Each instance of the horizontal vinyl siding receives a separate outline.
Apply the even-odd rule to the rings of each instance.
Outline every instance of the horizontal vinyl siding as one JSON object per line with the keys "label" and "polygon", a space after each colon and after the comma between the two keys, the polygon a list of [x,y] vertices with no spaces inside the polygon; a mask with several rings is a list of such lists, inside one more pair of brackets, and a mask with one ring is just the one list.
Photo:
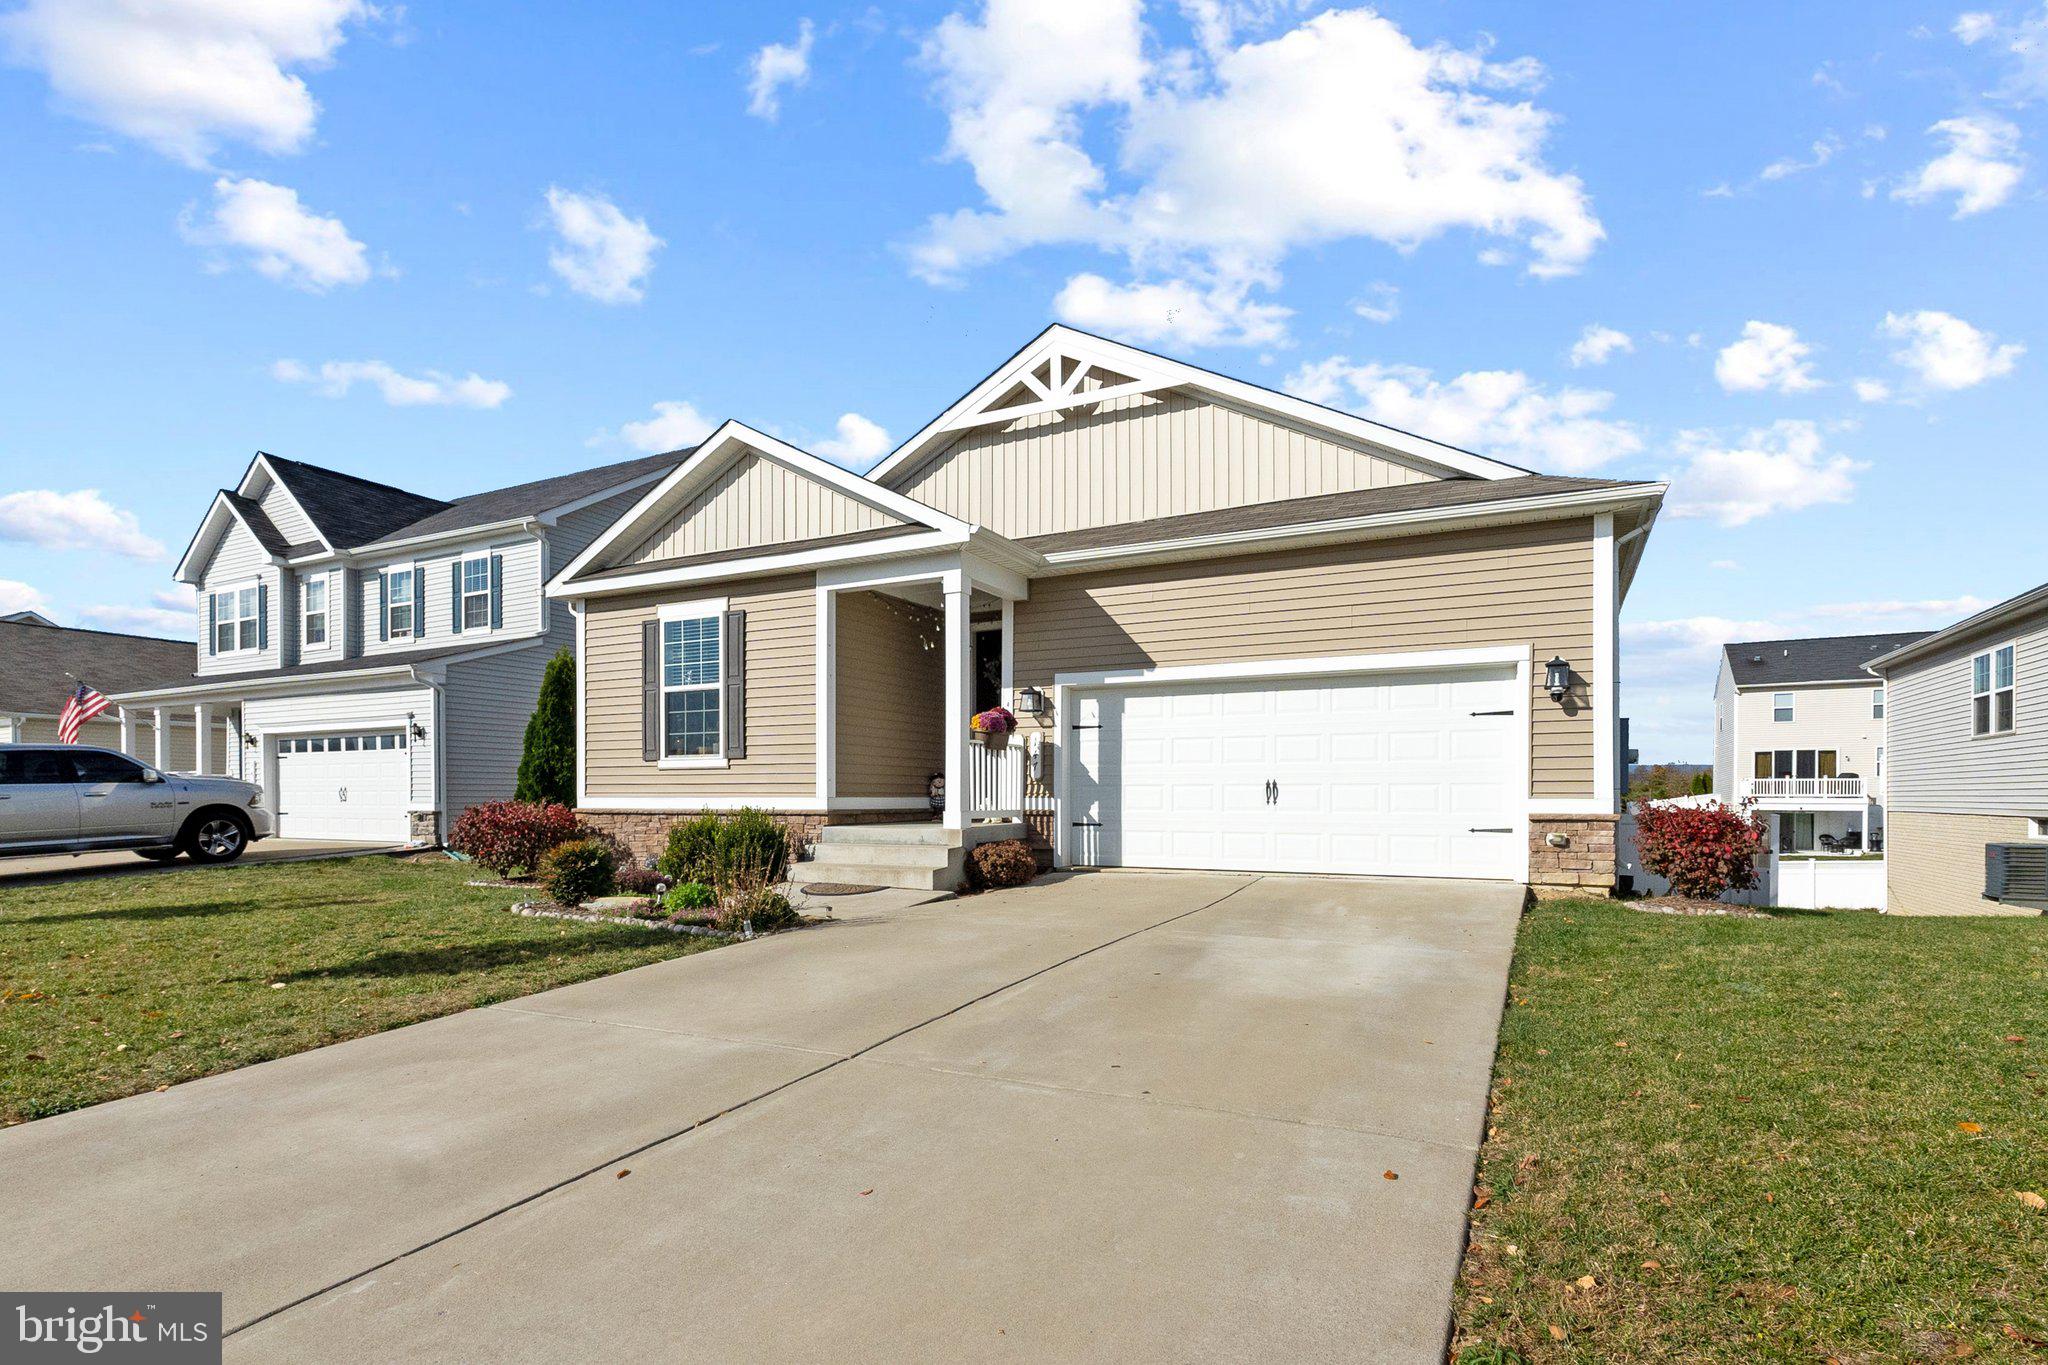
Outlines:
{"label": "horizontal vinyl siding", "polygon": [[[2048,815],[2048,612],[2029,627],[1967,641],[1891,675],[1888,693],[1889,738],[1887,753],[1888,804],[1893,811],[2026,816]],[[2016,641],[2016,728],[2011,734],[1978,738],[1971,734],[1971,661],[1976,654]]]}
{"label": "horizontal vinyl siding", "polygon": [[974,430],[891,485],[928,506],[1016,538],[1242,505],[1426,481],[1434,477],[1393,460],[1238,408],[1174,393],[1116,398],[1094,412],[1079,410],[1026,418],[1011,426]]}
{"label": "horizontal vinyl siding", "polygon": [[[169,723],[170,745],[167,769],[175,773],[195,771],[194,729],[188,714],[184,722],[174,719]],[[86,723],[78,742],[82,745],[124,751],[119,722],[103,719]],[[21,742],[54,744],[59,742],[57,720],[32,718],[23,723]],[[152,765],[156,763],[154,726],[145,719],[136,726],[136,743],[132,756]],[[211,773],[221,774],[227,771],[227,734],[224,726],[216,721],[213,737]]]}
{"label": "horizontal vinyl siding", "polygon": [[903,525],[902,519],[880,511],[774,461],[747,452],[618,562],[626,564],[781,543]]}
{"label": "horizontal vinyl siding", "polygon": [[[1811,686],[1739,691],[1735,707],[1735,733],[1740,745],[1734,756],[1735,791],[1740,794],[1754,775],[1754,754],[1761,750],[1836,750],[1839,775],[1854,773],[1865,779],[1866,791],[1881,799],[1882,789],[1876,770],[1877,749],[1884,744],[1884,720],[1872,716],[1872,693],[1878,685],[1874,678],[1870,683],[1827,687]],[[1794,699],[1794,719],[1789,722],[1775,722],[1773,698],[1779,692],[1790,692]]]}
{"label": "horizontal vinyl siding", "polygon": [[[1594,777],[1592,525],[1579,521],[1340,546],[1036,580],[1029,600],[1015,605],[1015,685],[1050,687],[1056,673],[1509,645],[1532,651],[1532,794],[1537,801],[1592,798]],[[1569,712],[1543,692],[1541,662],[1555,652],[1572,662],[1576,678]]]}
{"label": "horizontal vinyl siding", "polygon": [[[358,609],[362,656],[401,654],[409,649],[440,648],[455,644],[484,644],[538,633],[540,626],[541,543],[536,538],[515,541],[469,545],[458,553],[442,550],[415,558],[402,558],[364,566],[359,574]],[[454,630],[452,587],[455,566],[463,559],[493,553],[503,556],[502,625],[496,630]],[[416,564],[423,568],[425,581],[423,624],[408,641],[380,641],[378,637],[379,572],[405,569]]]}
{"label": "horizontal vinyl siding", "polygon": [[[281,575],[252,533],[238,520],[233,520],[208,566],[197,596],[197,671],[201,674],[249,671],[280,666],[282,632],[279,628],[282,598]],[[257,581],[267,587],[268,616],[265,647],[256,651],[210,654],[208,594]]]}
{"label": "horizontal vinyl siding", "polygon": [[[285,575],[285,605],[279,617],[285,624],[284,662],[288,666],[295,663],[331,662],[345,657],[346,612],[343,580],[345,571],[336,565]],[[305,646],[305,599],[307,585],[324,580],[327,585],[326,639],[321,645]]]}
{"label": "horizontal vinyl siding", "polygon": [[[564,516],[547,532],[542,581],[558,574],[619,518],[633,507],[650,490],[644,485]],[[547,632],[551,644],[559,648],[575,649],[574,617],[565,601],[547,600],[544,604],[549,623]]]}
{"label": "horizontal vinyl siding", "polygon": [[836,654],[835,795],[847,797],[913,797],[922,802],[931,773],[944,771],[944,678],[942,659],[943,616],[937,611],[876,592],[836,593]]}
{"label": "horizontal vinyl siding", "polygon": [[446,827],[471,805],[514,797],[526,726],[536,708],[542,672],[552,651],[542,646],[448,666],[444,708],[446,777],[444,787]]}
{"label": "horizontal vinyl siding", "polygon": [[705,595],[702,589],[676,589],[588,603],[583,662],[586,716],[584,744],[585,796],[600,799],[715,797],[810,797],[816,794],[816,625],[814,576],[807,574],[738,582],[724,587],[729,609],[747,611],[747,756],[722,769],[666,770],[642,759],[642,623],[657,616],[661,601],[692,601]]}
{"label": "horizontal vinyl siding", "polygon": [[289,545],[304,545],[317,542],[321,539],[314,525],[282,486],[273,481],[258,500],[259,505],[271,523]]}
{"label": "horizontal vinyl siding", "polygon": [[2006,906],[1983,897],[1986,847],[1990,843],[2023,842],[2026,837],[2026,821],[2018,817],[1909,812],[1893,809],[1886,828],[1887,907],[1892,914],[1915,915],[2040,914],[2032,907]]}

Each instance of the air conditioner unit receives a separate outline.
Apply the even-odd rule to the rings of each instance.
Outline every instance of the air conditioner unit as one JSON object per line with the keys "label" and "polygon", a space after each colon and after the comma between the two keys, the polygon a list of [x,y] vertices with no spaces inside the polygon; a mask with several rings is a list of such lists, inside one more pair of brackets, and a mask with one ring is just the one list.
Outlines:
{"label": "air conditioner unit", "polygon": [[2005,843],[1987,845],[1985,851],[1985,897],[2000,902],[2048,908],[2048,843]]}

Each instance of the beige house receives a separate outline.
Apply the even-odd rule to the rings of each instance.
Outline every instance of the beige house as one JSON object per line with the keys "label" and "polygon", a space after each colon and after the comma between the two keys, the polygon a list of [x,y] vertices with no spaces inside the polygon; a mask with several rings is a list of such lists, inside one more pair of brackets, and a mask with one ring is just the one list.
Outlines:
{"label": "beige house", "polygon": [[[769,809],[817,846],[799,878],[932,885],[956,877],[964,845],[1026,831],[1057,864],[1488,878],[1550,886],[1611,885],[1617,796],[1615,622],[1664,492],[1662,484],[1543,476],[1062,326],[1040,335],[861,478],[736,421],[717,430],[548,584],[577,614],[581,696],[580,809],[648,854],[679,815],[748,805]],[[1004,745],[976,741],[969,716],[999,703],[1018,713],[1020,730]]]}
{"label": "beige house", "polygon": [[1880,656],[1868,668],[1886,684],[1891,833],[1887,853],[1889,909],[1898,914],[2038,913],[2048,910],[2048,584]]}

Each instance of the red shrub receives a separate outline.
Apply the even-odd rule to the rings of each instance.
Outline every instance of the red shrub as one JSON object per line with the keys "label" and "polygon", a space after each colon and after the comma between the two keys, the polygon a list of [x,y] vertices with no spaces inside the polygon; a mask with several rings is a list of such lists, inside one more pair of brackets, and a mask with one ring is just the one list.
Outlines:
{"label": "red shrub", "polygon": [[575,813],[564,805],[506,801],[470,806],[458,819],[448,841],[450,848],[468,855],[487,868],[506,876],[534,872],[547,850],[577,837],[579,832]]}
{"label": "red shrub", "polygon": [[1740,810],[1716,803],[1697,806],[1642,802],[1636,809],[1637,846],[1644,868],[1669,881],[1677,895],[1706,900],[1718,899],[1725,890],[1745,890],[1755,885],[1758,877],[1756,858],[1766,847],[1766,822],[1746,807]]}
{"label": "red shrub", "polygon": [[1001,840],[982,843],[970,850],[967,856],[967,871],[970,882],[976,887],[988,889],[1021,885],[1032,879],[1037,871],[1035,859],[1028,845],[1022,840]]}

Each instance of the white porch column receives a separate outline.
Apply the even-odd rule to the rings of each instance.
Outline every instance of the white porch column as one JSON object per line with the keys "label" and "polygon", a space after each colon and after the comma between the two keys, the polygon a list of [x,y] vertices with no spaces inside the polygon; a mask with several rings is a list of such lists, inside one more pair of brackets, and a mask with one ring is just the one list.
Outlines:
{"label": "white porch column", "polygon": [[165,708],[159,706],[152,709],[153,736],[154,740],[154,765],[160,770],[169,770],[170,760],[169,715]]}
{"label": "white porch column", "polygon": [[195,748],[194,771],[200,775],[212,775],[211,743],[213,708],[207,703],[199,703],[194,706]]}
{"label": "white porch column", "polygon": [[945,674],[945,803],[943,821],[946,828],[963,829],[967,826],[966,751],[971,691],[969,672],[971,665],[970,586],[964,575],[954,571],[946,576],[944,598],[943,663]]}
{"label": "white porch column", "polygon": [[137,758],[141,757],[139,752],[137,714],[125,705],[119,708],[120,736],[120,747],[124,753]]}

